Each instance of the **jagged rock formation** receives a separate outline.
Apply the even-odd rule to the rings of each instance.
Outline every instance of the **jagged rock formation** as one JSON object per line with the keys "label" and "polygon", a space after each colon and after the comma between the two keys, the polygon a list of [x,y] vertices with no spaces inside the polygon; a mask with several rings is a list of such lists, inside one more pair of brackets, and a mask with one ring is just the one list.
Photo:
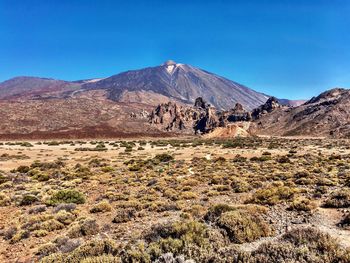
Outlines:
{"label": "jagged rock formation", "polygon": [[273,97],[270,97],[264,104],[253,110],[251,114],[253,119],[256,120],[262,117],[262,116],[275,110],[275,109],[282,108],[282,107],[277,98]]}
{"label": "jagged rock formation", "polygon": [[[203,100],[204,99],[200,97],[196,99],[193,107],[179,106],[175,103],[171,102],[160,104],[150,115],[150,123],[157,126],[161,129],[168,131],[175,131],[185,133],[203,134],[211,132],[218,128],[226,128],[231,126],[231,129],[221,129],[221,134],[234,134],[232,125],[239,122],[248,122],[253,120],[252,114],[244,109],[241,104],[237,103],[234,108],[228,111],[218,111]],[[280,106],[273,97],[267,101],[264,105],[253,111],[255,115],[254,119],[258,119],[261,115],[272,111]],[[240,126],[233,129],[239,130]]]}
{"label": "jagged rock formation", "polygon": [[197,97],[199,98],[196,98],[194,105],[194,107],[199,108],[205,109],[211,106],[205,102],[202,97]]}
{"label": "jagged rock formation", "polygon": [[150,116],[149,112],[144,109],[141,110],[141,111],[137,113],[135,112],[134,111],[129,114],[130,118],[135,119],[148,119]]}
{"label": "jagged rock formation", "polygon": [[217,114],[216,109],[213,107],[208,106],[204,109],[205,111],[200,112],[199,116],[195,122],[193,127],[196,134],[200,134],[209,132],[219,126],[219,118]]}
{"label": "jagged rock formation", "polygon": [[237,103],[236,103],[235,107],[232,109],[228,111],[224,111],[220,113],[219,114],[220,126],[223,127],[227,125],[228,123],[246,121],[251,121],[252,119],[251,113],[245,110],[241,104]]}
{"label": "jagged rock formation", "polygon": [[[197,99],[194,107],[181,107],[179,110],[171,112],[177,112],[170,121],[161,119],[167,130],[174,130],[175,127],[180,131],[186,130],[187,133],[204,134],[215,131],[213,135],[223,137],[233,135],[240,130],[242,123],[250,123],[249,128],[250,133],[265,135],[292,136],[304,136],[350,138],[350,90],[337,88],[325,92],[311,99],[302,105],[295,107],[282,106],[276,98],[271,97],[262,105],[250,112],[245,110],[242,105],[236,104],[233,109],[226,111],[218,111],[209,105],[201,98]],[[154,112],[152,118],[156,120],[161,114]]]}
{"label": "jagged rock formation", "polygon": [[180,106],[173,102],[163,103],[159,105],[151,112],[149,120],[151,124],[158,126],[158,128],[168,131],[187,133],[191,134],[192,133],[204,133],[209,131],[217,127],[218,123],[218,117],[217,119],[215,108],[211,107],[201,98],[197,98],[195,107]]}
{"label": "jagged rock formation", "polygon": [[155,125],[159,128],[168,131],[181,131],[185,132],[192,128],[192,122],[196,119],[197,113],[191,109],[180,106],[172,102],[164,103],[159,105],[151,112],[149,120],[150,123]]}

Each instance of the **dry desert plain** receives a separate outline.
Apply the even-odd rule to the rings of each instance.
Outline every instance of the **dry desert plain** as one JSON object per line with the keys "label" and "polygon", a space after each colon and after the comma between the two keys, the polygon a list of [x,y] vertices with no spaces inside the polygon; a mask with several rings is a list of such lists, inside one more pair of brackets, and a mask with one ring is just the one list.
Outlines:
{"label": "dry desert plain", "polygon": [[306,138],[264,138],[253,137],[224,140],[190,138],[87,141],[56,141],[0,142],[0,262],[226,262],[350,262],[350,141]]}

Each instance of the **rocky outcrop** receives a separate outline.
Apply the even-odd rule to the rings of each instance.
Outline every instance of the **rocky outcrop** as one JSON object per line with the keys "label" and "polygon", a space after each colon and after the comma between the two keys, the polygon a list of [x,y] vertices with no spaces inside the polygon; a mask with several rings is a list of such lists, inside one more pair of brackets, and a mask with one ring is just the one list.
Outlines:
{"label": "rocky outcrop", "polygon": [[141,111],[137,113],[135,112],[131,112],[129,115],[130,118],[135,119],[148,119],[150,114],[149,113],[149,112],[144,109],[141,110]]}
{"label": "rocky outcrop", "polygon": [[204,113],[204,111],[200,109],[191,108],[191,107],[180,106],[173,102],[169,102],[167,103],[163,103],[157,106],[155,110],[152,111],[149,118],[149,122],[153,125],[157,126],[162,130],[177,132],[186,133],[192,133],[193,128],[194,124]]}
{"label": "rocky outcrop", "polygon": [[348,90],[340,88],[335,88],[324,92],[317,96],[312,98],[304,104],[311,104],[328,101],[334,104],[339,101],[336,99],[338,99],[343,95],[348,92]]}
{"label": "rocky outcrop", "polygon": [[211,107],[201,98],[197,98],[196,102],[194,107],[179,106],[179,105],[173,102],[163,103],[157,106],[151,113],[149,118],[149,122],[154,125],[163,130],[176,132],[187,133],[195,133],[195,134],[208,132],[218,126],[219,123],[215,108]]}
{"label": "rocky outcrop", "polygon": [[229,134],[234,134],[232,131],[233,124],[240,122],[249,122],[260,117],[262,115],[272,111],[280,106],[275,98],[270,98],[264,105],[253,111],[253,113],[246,111],[241,104],[237,103],[235,105],[231,110],[225,111],[218,111],[204,100],[204,99],[200,97],[196,99],[193,107],[179,106],[175,103],[171,102],[160,104],[150,115],[149,122],[154,125],[163,130],[170,131],[193,134],[204,134],[209,133],[218,128],[226,128],[231,126]]}
{"label": "rocky outcrop", "polygon": [[270,97],[266,102],[266,103],[253,110],[251,114],[253,119],[256,120],[260,118],[264,115],[268,113],[270,113],[276,109],[281,108],[282,108],[282,106],[279,102],[277,98],[273,97]]}
{"label": "rocky outcrop", "polygon": [[202,110],[200,114],[198,119],[195,122],[193,128],[193,129],[196,135],[197,134],[207,133],[219,126],[219,118],[217,114],[216,109],[207,105],[207,107],[203,109],[204,108],[201,108]]}
{"label": "rocky outcrop", "polygon": [[171,131],[177,130],[181,131],[186,129],[184,122],[185,116],[184,110],[175,103],[171,102],[166,103],[158,105],[155,110],[151,112],[150,117],[150,122],[151,124],[160,125],[164,130]]}
{"label": "rocky outcrop", "polygon": [[209,107],[210,107],[210,105],[206,103],[202,97],[197,97],[199,98],[196,98],[194,105],[195,108],[198,108],[205,109]]}
{"label": "rocky outcrop", "polygon": [[241,104],[240,103],[236,103],[235,107],[232,109],[228,111],[224,111],[219,114],[220,116],[219,118],[220,122],[220,126],[223,127],[227,126],[230,123],[246,121],[250,121],[252,120],[251,113],[245,110]]}

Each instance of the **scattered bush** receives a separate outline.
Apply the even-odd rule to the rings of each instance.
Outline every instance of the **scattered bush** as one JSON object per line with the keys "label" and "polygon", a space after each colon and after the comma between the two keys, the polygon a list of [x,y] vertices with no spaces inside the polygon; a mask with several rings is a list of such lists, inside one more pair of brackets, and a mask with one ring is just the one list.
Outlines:
{"label": "scattered bush", "polygon": [[55,215],[55,219],[59,222],[65,225],[68,225],[72,223],[76,219],[76,215],[75,215],[64,210],[61,210]]}
{"label": "scattered bush", "polygon": [[271,230],[269,226],[261,217],[246,210],[238,209],[240,210],[226,212],[222,214],[219,218],[218,222],[218,226],[222,228],[227,232],[228,236],[232,242],[237,243],[251,242],[261,237],[265,237],[271,235]]}
{"label": "scattered bush", "polygon": [[21,207],[22,206],[25,206],[33,204],[38,201],[38,198],[36,196],[32,195],[24,195],[20,202]]}
{"label": "scattered bush", "polygon": [[154,157],[153,160],[157,162],[169,162],[173,160],[174,158],[170,155],[165,153],[163,154],[159,154]]}
{"label": "scattered bush", "polygon": [[11,200],[6,194],[2,193],[0,193],[0,207],[2,206],[6,206],[10,205],[11,201]]}
{"label": "scattered bush", "polygon": [[321,232],[314,228],[309,227],[307,228],[297,228],[286,233],[276,243],[268,242],[264,243],[256,250],[252,252],[252,255],[254,262],[305,262],[309,263],[318,262],[349,262],[350,256],[350,250],[343,249],[330,235]]}
{"label": "scattered bush", "polygon": [[112,222],[115,223],[125,223],[133,219],[136,215],[136,210],[132,208],[127,208],[123,209],[119,209],[116,214]]}
{"label": "scattered bush", "polygon": [[239,179],[233,179],[231,183],[231,187],[234,193],[241,193],[250,191],[252,188],[249,183],[248,184],[245,180]]}
{"label": "scattered bush", "polygon": [[[116,245],[114,241],[110,240],[92,240],[82,245],[74,250],[70,254],[55,253],[41,259],[40,263],[59,263],[80,262],[84,262],[84,260],[88,260],[85,262],[95,262],[97,263],[102,262],[106,262],[104,261],[90,261],[95,259],[98,260],[102,259],[103,260],[107,259],[109,260],[111,256],[115,256],[118,254],[119,250],[118,246]],[[118,261],[110,261],[112,262],[120,262]]]}
{"label": "scattered bush", "polygon": [[81,204],[85,203],[85,198],[83,194],[76,190],[72,190],[68,189],[66,190],[60,190],[53,194],[50,199],[45,202],[49,205],[54,205],[62,203],[70,203]]}
{"label": "scattered bush", "polygon": [[106,212],[110,212],[112,208],[108,201],[103,201],[93,206],[90,210],[91,213],[97,213]]}
{"label": "scattered bush", "polygon": [[252,197],[248,202],[263,205],[274,205],[282,202],[293,201],[294,198],[296,193],[298,192],[297,189],[288,187],[286,186],[270,186],[263,189],[260,189],[255,192]]}
{"label": "scattered bush", "polygon": [[348,212],[343,218],[339,224],[340,226],[345,227],[349,227],[350,225],[350,213]]}
{"label": "scattered bush", "polygon": [[161,254],[171,252],[176,256],[183,255],[195,260],[202,260],[212,252],[213,247],[210,243],[210,233],[206,225],[197,221],[181,221],[155,227],[151,233],[146,236],[146,240],[150,241],[149,247],[151,251],[149,251],[150,257],[154,260],[160,257]]}
{"label": "scattered bush", "polygon": [[325,201],[324,206],[324,207],[335,208],[345,208],[350,207],[350,190],[348,189],[343,189],[332,193],[329,198]]}
{"label": "scattered bush", "polygon": [[226,204],[218,204],[209,208],[208,212],[207,213],[204,218],[205,218],[206,222],[207,221],[215,222],[221,215],[222,214],[226,212],[235,210],[235,208]]}
{"label": "scattered bush", "polygon": [[22,165],[18,167],[17,167],[16,171],[20,173],[26,173],[31,169],[29,168],[31,167]]}
{"label": "scattered bush", "polygon": [[309,199],[301,197],[295,200],[290,204],[289,209],[290,210],[302,211],[309,212],[315,209],[316,208],[316,204]]}
{"label": "scattered bush", "polygon": [[30,234],[30,232],[26,230],[20,230],[16,232],[15,233],[10,240],[10,244],[13,244],[18,242],[22,240],[23,239],[29,238]]}
{"label": "scattered bush", "polygon": [[88,218],[86,219],[82,219],[78,222],[73,223],[68,231],[67,236],[71,238],[77,238],[83,236],[88,236],[97,234],[99,230],[99,226],[94,218]]}
{"label": "scattered bush", "polygon": [[55,244],[51,243],[46,243],[48,244],[41,245],[37,250],[35,254],[41,257],[43,257],[47,256],[56,252],[58,252],[58,250]]}

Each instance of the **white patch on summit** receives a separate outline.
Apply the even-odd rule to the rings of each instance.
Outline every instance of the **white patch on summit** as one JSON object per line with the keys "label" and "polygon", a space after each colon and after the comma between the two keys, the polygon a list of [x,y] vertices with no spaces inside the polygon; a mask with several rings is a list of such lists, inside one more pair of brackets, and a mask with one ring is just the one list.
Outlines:
{"label": "white patch on summit", "polygon": [[176,62],[172,60],[169,60],[165,62],[161,65],[165,66],[166,69],[169,74],[172,74],[177,67],[181,65],[182,64],[177,64]]}
{"label": "white patch on summit", "polygon": [[168,65],[166,68],[166,69],[169,74],[173,74],[172,73],[175,67],[175,65]]}

